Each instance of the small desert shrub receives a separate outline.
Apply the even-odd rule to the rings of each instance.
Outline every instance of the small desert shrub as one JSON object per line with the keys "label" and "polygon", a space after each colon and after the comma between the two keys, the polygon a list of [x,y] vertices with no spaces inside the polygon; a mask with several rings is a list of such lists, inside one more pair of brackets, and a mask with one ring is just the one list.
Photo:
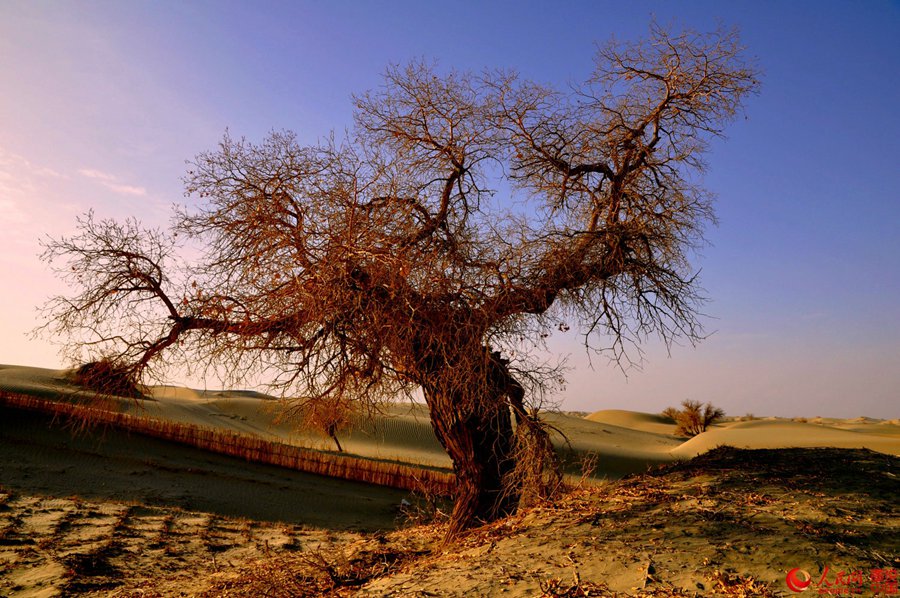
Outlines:
{"label": "small desert shrub", "polygon": [[102,394],[138,398],[144,396],[139,389],[138,384],[133,372],[126,367],[108,358],[103,358],[97,361],[88,362],[72,370],[69,375],[70,380],[74,383]]}
{"label": "small desert shrub", "polygon": [[279,420],[283,419],[292,423],[302,430],[311,429],[325,435],[333,441],[338,452],[343,454],[344,450],[338,438],[338,432],[344,431],[350,428],[354,408],[348,401],[330,401],[309,399],[298,405],[294,405],[287,411],[282,413]]}
{"label": "small desert shrub", "polygon": [[751,576],[745,577],[730,571],[725,571],[715,570],[712,575],[706,578],[715,583],[713,592],[717,595],[739,597],[752,596],[762,598],[767,598],[781,595],[781,593],[775,591],[765,582],[758,580]]}
{"label": "small desert shrub", "polygon": [[589,452],[581,456],[580,463],[580,471],[581,477],[578,486],[582,487],[586,484],[587,480],[593,477],[598,468],[599,454],[595,452]]}
{"label": "small desert shrub", "polygon": [[541,598],[553,598],[613,595],[608,593],[608,587],[604,584],[599,584],[588,581],[582,581],[577,571],[574,575],[574,583],[568,583],[563,581],[559,578],[551,578],[540,582],[541,593]]}
{"label": "small desert shrub", "polygon": [[692,437],[707,430],[710,425],[723,418],[725,414],[723,410],[715,407],[710,402],[703,406],[699,401],[683,400],[681,409],[671,407],[664,410],[661,415],[672,420],[677,425],[676,434]]}

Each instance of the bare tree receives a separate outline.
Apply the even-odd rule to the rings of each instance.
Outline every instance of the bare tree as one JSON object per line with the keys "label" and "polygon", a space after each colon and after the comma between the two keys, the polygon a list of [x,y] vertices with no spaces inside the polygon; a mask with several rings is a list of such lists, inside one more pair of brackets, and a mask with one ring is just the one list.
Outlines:
{"label": "bare tree", "polygon": [[[562,91],[524,80],[510,72],[442,73],[422,62],[388,69],[382,87],[355,98],[355,127],[347,139],[301,146],[290,132],[275,132],[259,145],[226,136],[216,150],[197,157],[185,179],[192,205],[179,211],[173,232],[144,231],[136,224],[82,219],[78,236],[48,241],[45,257],[78,288],[73,298],[59,297],[47,304],[50,330],[68,335],[76,348],[92,342],[96,353],[117,355],[143,375],[174,351],[184,351],[196,363],[226,363],[231,372],[268,371],[301,410],[306,403],[370,402],[423,390],[434,431],[452,459],[459,484],[450,532],[513,512],[533,477],[553,460],[521,447],[549,447],[545,430],[528,410],[530,395],[545,381],[529,356],[554,329],[577,325],[589,347],[608,350],[617,361],[646,337],[699,339],[697,286],[687,259],[713,216],[708,193],[697,182],[708,140],[719,135],[757,85],[754,69],[743,59],[735,32],[673,34],[655,26],[644,43],[610,43],[599,48],[593,73],[583,85]],[[177,240],[201,241],[206,252],[196,265],[175,269]]]}
{"label": "bare tree", "polygon": [[327,436],[333,441],[338,452],[345,452],[338,437],[337,433],[350,427],[353,413],[353,407],[352,402],[346,399],[341,401],[331,400],[309,401],[295,402],[289,404],[282,415],[287,416],[287,420],[293,422],[298,428],[305,429],[312,428]]}

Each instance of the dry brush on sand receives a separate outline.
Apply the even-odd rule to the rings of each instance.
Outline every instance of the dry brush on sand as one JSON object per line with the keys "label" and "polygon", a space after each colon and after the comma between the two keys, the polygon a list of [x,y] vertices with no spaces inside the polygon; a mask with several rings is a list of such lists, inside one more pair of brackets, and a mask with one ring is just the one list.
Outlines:
{"label": "dry brush on sand", "polygon": [[725,413],[722,409],[715,407],[710,403],[704,405],[698,401],[684,400],[681,409],[670,407],[662,411],[662,416],[671,419],[676,425],[675,434],[693,437],[706,431],[710,426],[724,418]]}

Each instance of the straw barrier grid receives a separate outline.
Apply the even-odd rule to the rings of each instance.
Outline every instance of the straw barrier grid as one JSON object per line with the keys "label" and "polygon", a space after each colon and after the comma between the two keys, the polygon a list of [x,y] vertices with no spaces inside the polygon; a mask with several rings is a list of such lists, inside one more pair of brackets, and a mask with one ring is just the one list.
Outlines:
{"label": "straw barrier grid", "polygon": [[448,472],[389,461],[370,459],[305,448],[248,435],[207,427],[118,412],[69,402],[52,400],[15,393],[0,391],[0,405],[8,407],[48,414],[56,418],[71,418],[112,427],[225,455],[242,458],[249,462],[265,464],[331,477],[413,491],[425,490],[451,496],[455,483],[454,475]]}

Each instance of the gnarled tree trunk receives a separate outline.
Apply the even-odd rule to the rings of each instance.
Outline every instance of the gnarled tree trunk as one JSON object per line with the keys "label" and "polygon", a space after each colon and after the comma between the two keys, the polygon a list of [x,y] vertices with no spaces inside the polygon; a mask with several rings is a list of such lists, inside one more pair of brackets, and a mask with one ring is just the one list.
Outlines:
{"label": "gnarled tree trunk", "polygon": [[515,512],[521,497],[520,487],[513,474],[517,466],[516,451],[516,422],[522,414],[522,390],[509,373],[505,362],[496,354],[480,346],[484,359],[476,362],[469,372],[469,381],[459,375],[459,368],[435,367],[423,388],[434,432],[452,460],[457,480],[457,492],[449,530],[451,536],[478,523],[491,521]]}
{"label": "gnarled tree trunk", "polygon": [[514,435],[511,413],[505,402],[495,397],[475,397],[471,409],[464,412],[459,409],[460,402],[451,393],[425,388],[425,394],[435,434],[453,461],[457,482],[457,494],[451,518],[449,534],[453,535],[477,523],[490,521],[514,512],[518,503],[518,491],[505,483],[515,466],[513,455]]}

